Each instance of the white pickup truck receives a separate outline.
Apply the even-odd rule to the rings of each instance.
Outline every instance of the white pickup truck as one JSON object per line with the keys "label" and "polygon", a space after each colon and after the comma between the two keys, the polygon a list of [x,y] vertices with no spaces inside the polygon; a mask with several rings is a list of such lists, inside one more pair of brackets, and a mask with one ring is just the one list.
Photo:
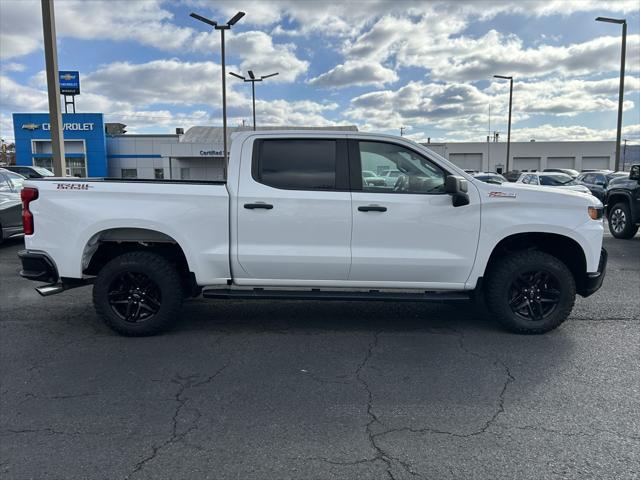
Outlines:
{"label": "white pickup truck", "polygon": [[[524,333],[543,333],[556,327],[570,315],[577,294],[588,296],[601,287],[608,256],[603,248],[602,204],[591,195],[536,186],[481,183],[427,148],[402,138],[361,133],[272,131],[242,133],[233,137],[226,182],[170,181],[115,179],[50,179],[28,180],[22,193],[26,250],[20,251],[23,277],[50,283],[37,289],[43,296],[93,282],[93,300],[98,313],[110,327],[124,335],[140,336],[158,333],[178,318],[182,300],[195,295],[220,299],[301,299],[421,301],[484,299],[493,317],[509,330]],[[381,173],[391,170],[402,172],[393,185],[364,183],[362,171]]]}

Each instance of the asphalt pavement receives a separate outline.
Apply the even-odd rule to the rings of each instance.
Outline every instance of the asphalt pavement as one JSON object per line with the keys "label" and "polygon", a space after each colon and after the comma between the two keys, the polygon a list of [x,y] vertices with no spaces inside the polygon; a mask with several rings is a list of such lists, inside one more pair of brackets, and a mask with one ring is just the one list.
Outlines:
{"label": "asphalt pavement", "polygon": [[588,299],[579,298],[570,319],[557,330],[542,336],[522,336],[506,333],[470,305],[365,302],[223,301],[194,300],[186,303],[179,326],[167,334],[148,338],[121,338],[102,325],[92,307],[90,286],[46,298],[38,297],[31,282],[18,278],[20,239],[0,245],[0,476],[4,479],[456,479],[632,479],[640,477],[640,234],[631,240],[616,240],[607,235],[604,243],[609,252],[609,267],[603,288]]}

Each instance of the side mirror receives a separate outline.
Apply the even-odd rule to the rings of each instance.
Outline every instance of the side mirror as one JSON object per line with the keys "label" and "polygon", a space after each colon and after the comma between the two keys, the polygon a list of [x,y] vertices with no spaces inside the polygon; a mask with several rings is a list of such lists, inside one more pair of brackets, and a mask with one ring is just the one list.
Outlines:
{"label": "side mirror", "polygon": [[630,180],[634,180],[639,181],[640,179],[640,164],[636,164],[631,167],[629,177]]}
{"label": "side mirror", "polygon": [[452,203],[454,207],[464,206],[469,204],[468,188],[468,184],[467,180],[460,176],[450,175],[445,178],[445,192],[452,196]]}

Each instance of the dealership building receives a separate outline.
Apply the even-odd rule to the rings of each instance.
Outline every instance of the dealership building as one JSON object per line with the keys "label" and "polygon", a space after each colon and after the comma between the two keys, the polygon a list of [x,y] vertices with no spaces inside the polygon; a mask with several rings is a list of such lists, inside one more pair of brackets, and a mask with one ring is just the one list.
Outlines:
{"label": "dealership building", "polygon": [[[221,127],[194,126],[184,132],[178,128],[174,134],[125,134],[125,125],[105,122],[102,113],[63,113],[64,139],[68,173],[72,176],[210,180],[220,180],[226,178],[226,163],[223,158],[223,139]],[[532,142],[511,142],[509,169],[534,171],[549,168],[598,169],[614,169],[615,141],[606,141]],[[16,164],[21,165],[34,165],[52,169],[52,154],[49,117],[47,113],[14,113],[13,118],[16,149]],[[483,171],[506,171],[506,142],[471,142],[466,143],[428,143],[422,144],[464,169]],[[310,127],[259,127],[258,130],[291,129],[358,131],[356,126]],[[620,161],[628,166],[640,162],[640,146],[629,146]],[[249,127],[230,127],[229,131],[230,143],[234,132],[249,130]]]}

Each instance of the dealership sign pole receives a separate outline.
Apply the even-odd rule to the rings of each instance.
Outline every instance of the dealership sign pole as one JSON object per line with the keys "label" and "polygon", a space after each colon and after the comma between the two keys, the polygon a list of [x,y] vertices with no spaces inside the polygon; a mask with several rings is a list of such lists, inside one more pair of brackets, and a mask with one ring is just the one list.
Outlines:
{"label": "dealership sign pole", "polygon": [[59,95],[59,85],[55,23],[54,10],[54,4],[53,0],[41,0],[43,26],[47,84],[48,92],[49,113],[51,128],[51,136],[53,159],[53,169],[56,176],[64,176],[66,172],[66,165],[64,145],[62,118]]}

